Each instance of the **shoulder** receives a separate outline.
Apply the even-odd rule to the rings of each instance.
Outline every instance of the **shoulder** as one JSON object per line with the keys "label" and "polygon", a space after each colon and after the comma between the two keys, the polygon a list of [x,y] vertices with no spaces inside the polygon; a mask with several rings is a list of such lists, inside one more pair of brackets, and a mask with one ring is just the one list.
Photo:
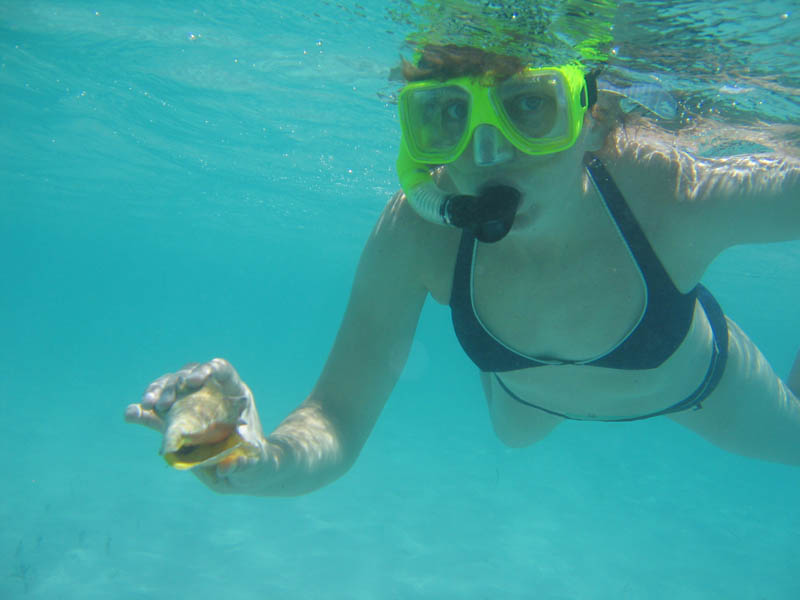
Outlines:
{"label": "shoulder", "polygon": [[703,166],[693,154],[679,148],[666,132],[655,130],[649,127],[627,126],[612,132],[598,155],[605,164],[648,239],[675,282],[682,289],[689,289],[694,286],[724,245],[714,228],[713,203],[698,194]]}
{"label": "shoulder", "polygon": [[696,157],[679,147],[663,133],[650,128],[634,126],[619,128],[611,133],[605,145],[598,155],[605,164],[623,195],[643,227],[654,235],[678,235],[687,231],[693,220],[701,221],[704,204],[698,196],[698,185],[703,167]]}
{"label": "shoulder", "polygon": [[362,260],[376,261],[399,276],[407,277],[420,284],[440,303],[447,303],[460,235],[458,230],[426,221],[413,210],[402,192],[397,192],[387,203],[380,215],[366,245]]}
{"label": "shoulder", "polygon": [[641,125],[619,127],[610,134],[604,147],[599,154],[619,184],[646,189],[649,197],[648,204],[652,205],[657,204],[663,211],[676,210],[683,204],[691,203],[697,199],[698,168],[701,163],[696,157],[676,144],[676,139],[669,137],[667,132]]}
{"label": "shoulder", "polygon": [[738,144],[742,146],[767,143],[767,140],[753,132],[721,126],[715,130],[666,130],[643,121],[616,129],[608,137],[601,154],[602,158],[624,173],[626,178],[646,180],[659,184],[662,200],[673,205],[708,204],[752,191],[753,175],[771,174],[776,183],[780,177],[788,174],[800,164],[797,159],[779,153],[743,154],[714,157],[702,156],[701,143],[709,146]]}
{"label": "shoulder", "polygon": [[[785,143],[771,137],[763,129],[732,127],[721,124],[704,123],[701,127],[690,130],[666,131],[653,125],[638,125],[621,128],[611,134],[601,154],[623,190],[625,185],[635,194],[630,197],[643,213],[651,212],[669,226],[676,227],[674,234],[687,239],[701,235],[716,252],[735,244],[796,239],[800,234],[800,160],[791,154]],[[700,156],[699,143],[771,149],[770,152],[711,157]]]}

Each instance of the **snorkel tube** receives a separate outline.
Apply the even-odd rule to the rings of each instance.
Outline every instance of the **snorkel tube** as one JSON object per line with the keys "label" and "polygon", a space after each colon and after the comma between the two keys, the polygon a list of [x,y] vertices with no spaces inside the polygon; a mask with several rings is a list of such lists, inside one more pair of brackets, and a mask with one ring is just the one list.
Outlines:
{"label": "snorkel tube", "polygon": [[413,160],[409,153],[404,140],[402,139],[397,164],[398,179],[410,205],[422,218],[436,224],[451,226],[469,231],[481,242],[494,243],[505,237],[511,229],[521,198],[520,192],[513,187],[502,185],[488,185],[480,190],[477,196],[445,193],[435,183],[428,167]]}

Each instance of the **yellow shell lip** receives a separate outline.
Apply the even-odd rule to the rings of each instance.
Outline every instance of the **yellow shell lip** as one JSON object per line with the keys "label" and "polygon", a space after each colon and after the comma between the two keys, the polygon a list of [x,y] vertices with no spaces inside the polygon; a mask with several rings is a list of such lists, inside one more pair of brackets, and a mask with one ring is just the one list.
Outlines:
{"label": "yellow shell lip", "polygon": [[184,443],[177,449],[163,454],[165,461],[171,466],[179,470],[187,470],[202,466],[209,466],[220,462],[238,449],[243,441],[239,434],[235,433],[218,442],[210,444],[196,444]]}

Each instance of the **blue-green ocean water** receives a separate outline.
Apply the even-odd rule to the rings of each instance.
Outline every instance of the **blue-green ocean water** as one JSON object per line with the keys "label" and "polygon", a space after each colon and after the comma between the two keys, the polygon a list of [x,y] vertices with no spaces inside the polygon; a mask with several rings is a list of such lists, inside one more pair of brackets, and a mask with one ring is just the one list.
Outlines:
{"label": "blue-green ocean water", "polygon": [[[163,2],[6,0],[0,4],[0,579],[0,598],[113,598],[542,599],[800,599],[800,469],[728,455],[664,419],[627,424],[567,423],[531,449],[509,450],[494,439],[476,373],[451,334],[448,310],[430,303],[424,312],[409,364],[355,468],[333,485],[299,499],[269,499],[218,496],[163,463],[156,433],[122,423],[122,413],[152,379],[183,364],[224,355],[255,391],[265,429],[274,426],[310,392],[335,334],[361,247],[384,203],[397,186],[393,165],[399,136],[389,78],[422,2]],[[774,129],[798,123],[800,12],[788,2],[646,2],[621,4],[615,32],[621,64],[660,72],[684,104],[685,118],[714,117],[746,125],[769,121]],[[733,248],[716,261],[705,279],[727,311],[753,337],[781,376],[786,374],[800,342],[798,243]],[[471,2],[487,10],[502,3]],[[660,40],[673,54],[654,50]]]}

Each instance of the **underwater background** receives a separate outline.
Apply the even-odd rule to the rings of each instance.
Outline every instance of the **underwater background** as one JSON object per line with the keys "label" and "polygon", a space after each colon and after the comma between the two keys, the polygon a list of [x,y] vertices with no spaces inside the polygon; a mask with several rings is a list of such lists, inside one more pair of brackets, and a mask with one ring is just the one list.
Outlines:
{"label": "underwater background", "polygon": [[[399,136],[391,70],[416,40],[503,36],[519,22],[554,23],[553,15],[575,17],[558,38],[565,43],[597,24],[610,23],[605,49],[622,74],[627,68],[662,82],[680,102],[680,128],[713,121],[772,132],[760,144],[721,137],[721,127],[694,138],[699,150],[716,155],[765,149],[796,154],[800,119],[800,15],[795,2],[432,2],[392,0],[352,2],[3,0],[0,8],[0,598],[220,598],[435,599],[800,599],[800,469],[728,455],[664,418],[628,424],[565,423],[541,443],[519,451],[503,447],[492,432],[476,371],[455,341],[446,307],[426,304],[409,363],[357,464],[343,479],[306,497],[270,499],[215,495],[188,474],[171,470],[158,455],[158,434],[122,422],[123,409],[155,378],[190,361],[227,357],[252,388],[267,432],[307,396],[337,331],[360,250],[385,202],[398,186],[394,166]],[[800,242],[732,248],[716,261],[704,279],[728,314],[748,332],[780,375],[785,377],[800,343]]]}

